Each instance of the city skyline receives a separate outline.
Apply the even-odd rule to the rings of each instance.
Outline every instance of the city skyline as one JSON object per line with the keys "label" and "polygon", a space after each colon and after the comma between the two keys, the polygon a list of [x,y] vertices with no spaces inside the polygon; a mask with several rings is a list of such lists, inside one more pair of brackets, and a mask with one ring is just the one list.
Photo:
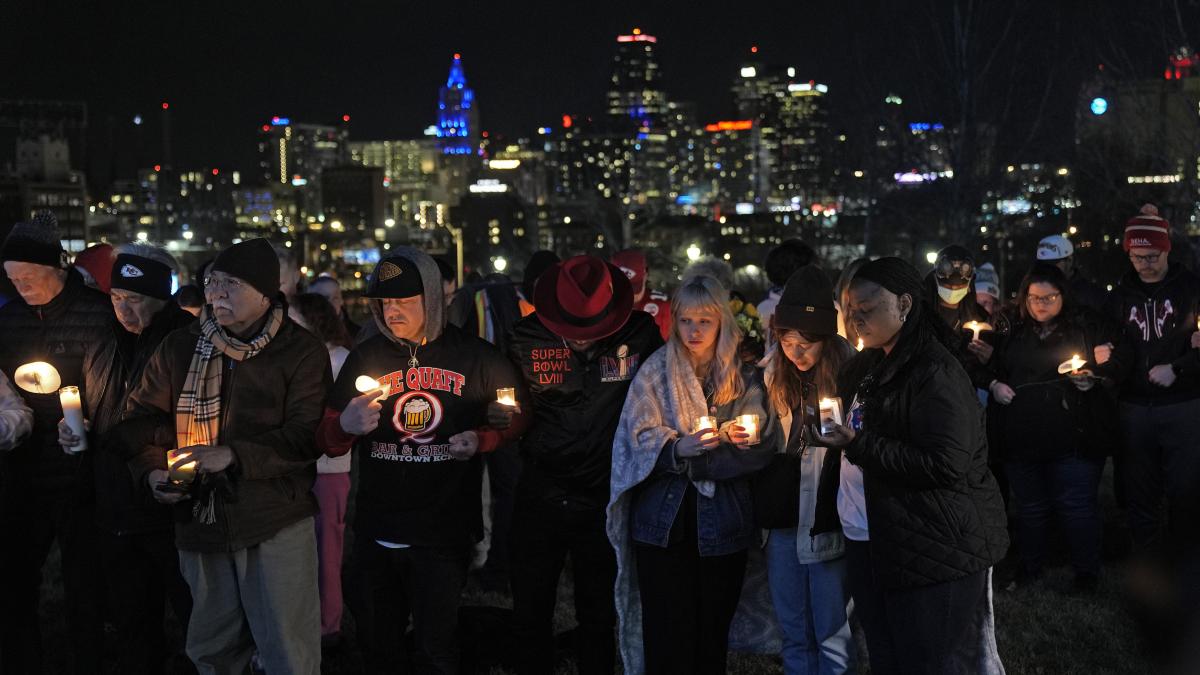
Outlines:
{"label": "city skyline", "polygon": [[[414,9],[374,6],[336,11],[311,5],[273,13],[247,6],[202,12],[190,8],[115,9],[107,14],[84,8],[68,14],[53,6],[8,4],[3,11],[3,50],[25,65],[11,75],[6,97],[85,100],[91,113],[86,171],[103,182],[161,161],[156,109],[164,100],[171,104],[172,143],[176,166],[219,166],[247,171],[254,166],[254,133],[262,122],[278,114],[311,123],[333,123],[348,115],[354,139],[415,138],[436,119],[437,92],[452,54],[459,53],[480,105],[482,128],[514,139],[569,114],[602,115],[615,37],[637,27],[658,37],[663,85],[671,100],[695,102],[701,120],[727,119],[733,112],[732,81],[755,45],[763,62],[795,66],[802,77],[827,82],[837,96],[838,118],[848,120],[884,90],[904,96],[917,118],[932,119],[947,102],[919,88],[938,78],[912,65],[936,61],[936,53],[920,53],[920,36],[934,33],[937,1],[902,11],[872,2],[852,14],[831,2],[814,2],[800,8],[749,4],[709,10],[610,5],[600,8],[523,3],[486,14],[465,11],[440,21]],[[1014,107],[1039,110],[1041,131],[1060,141],[1068,128],[1078,81],[1089,73],[1081,66],[1104,48],[1102,37],[1076,35],[1060,47],[1031,49],[1028,61],[1057,54],[1057,80],[1041,91],[1031,85]],[[1108,7],[1087,14],[1093,25],[1118,23],[1135,3],[1107,3]],[[1151,74],[1162,58],[1137,52],[1115,67]],[[1021,24],[1012,41],[1031,44],[1063,28]],[[1085,13],[1066,9],[1055,19],[1081,20]],[[1070,143],[1038,144],[1059,155]],[[1141,32],[1168,34],[1151,21]],[[1039,107],[1038,94],[1050,92],[1049,100]],[[1130,39],[1140,29],[1136,21],[1129,26]]]}

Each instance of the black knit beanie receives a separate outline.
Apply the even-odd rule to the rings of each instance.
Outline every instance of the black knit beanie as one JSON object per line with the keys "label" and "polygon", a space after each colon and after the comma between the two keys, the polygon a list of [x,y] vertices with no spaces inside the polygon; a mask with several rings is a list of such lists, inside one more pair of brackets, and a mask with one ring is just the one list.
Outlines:
{"label": "black knit beanie", "polygon": [[269,299],[273,299],[280,294],[280,264],[273,247],[267,239],[257,238],[237,243],[219,253],[208,272],[219,271],[242,280]]}
{"label": "black knit beanie", "polygon": [[111,277],[111,288],[125,290],[162,300],[168,300],[171,296],[172,271],[170,267],[156,260],[128,253],[123,253],[118,255],[112,266]]}
{"label": "black knit beanie", "polygon": [[909,263],[897,257],[884,257],[864,264],[854,275],[854,281],[864,280],[874,282],[898,296],[908,293],[916,304],[923,298],[924,282],[918,270]]}
{"label": "black knit beanie", "polygon": [[0,260],[30,263],[61,269],[66,269],[66,256],[61,244],[56,218],[51,212],[44,211],[35,215],[31,221],[16,223],[0,248]]}
{"label": "black knit beanie", "polygon": [[780,330],[795,330],[810,336],[827,336],[837,333],[837,312],[834,305],[832,284],[821,269],[813,265],[807,265],[797,271],[787,280],[772,318],[773,326]]}

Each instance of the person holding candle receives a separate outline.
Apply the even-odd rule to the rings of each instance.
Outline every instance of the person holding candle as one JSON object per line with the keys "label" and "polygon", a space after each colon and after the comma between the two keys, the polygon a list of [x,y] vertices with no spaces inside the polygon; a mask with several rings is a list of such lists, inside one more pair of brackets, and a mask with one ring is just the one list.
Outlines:
{"label": "person holding candle", "polygon": [[[354,548],[347,591],[369,673],[403,670],[401,649],[410,613],[414,630],[413,668],[418,672],[458,673],[457,613],[473,546],[482,536],[481,485],[482,456],[515,439],[525,427],[523,415],[514,411],[504,432],[489,425],[488,407],[497,401],[497,389],[514,388],[518,404],[525,398],[517,371],[494,346],[446,322],[441,280],[436,263],[428,255],[408,247],[394,247],[373,271],[366,293],[379,333],[353,348],[335,384],[317,435],[319,447],[329,456],[345,455],[355,443],[360,453]],[[377,389],[360,394],[354,383],[365,374],[387,386],[384,398]]]}
{"label": "person holding candle", "polygon": [[[37,609],[42,579],[42,566],[56,540],[62,553],[62,582],[68,627],[71,633],[70,659],[77,672],[92,672],[99,666],[102,634],[97,579],[95,508],[89,471],[89,452],[65,453],[58,441],[58,421],[64,417],[59,392],[34,393],[24,390],[19,393],[33,413],[33,430],[22,443],[5,453],[5,467],[0,473],[0,579],[0,595],[5,609],[0,614],[0,671],[8,673],[41,672],[41,641]],[[0,308],[0,371],[13,380],[20,366],[33,362],[48,362],[58,372],[61,386],[78,386],[84,403],[91,394],[83,379],[83,359],[90,345],[103,341],[112,331],[113,306],[104,293],[86,286],[80,273],[68,263],[55,218],[49,213],[40,213],[31,222],[15,224],[0,248],[4,271],[20,296]]]}
{"label": "person holding candle", "polygon": [[988,362],[993,346],[979,337],[983,331],[992,331],[988,313],[979,305],[976,297],[974,256],[962,245],[950,245],[939,251],[934,267],[926,277],[926,299],[938,318],[959,337],[955,344],[955,352],[963,362],[969,373],[979,364]]}
{"label": "person holding candle", "polygon": [[1066,278],[1070,293],[1075,299],[1077,304],[1099,312],[1103,311],[1107,301],[1108,293],[1105,288],[1085,277],[1078,261],[1074,255],[1075,249],[1071,241],[1061,234],[1053,234],[1040,239],[1036,249],[1036,260],[1053,264],[1061,270]]}
{"label": "person holding candle", "polygon": [[[201,673],[241,672],[247,668],[254,648],[266,672],[316,674],[320,669],[320,620],[314,516],[318,506],[311,492],[320,453],[313,441],[331,379],[329,353],[318,339],[289,319],[280,287],[279,262],[266,239],[249,239],[221,251],[209,269],[205,282],[206,303],[199,321],[169,334],[155,351],[128,400],[124,416],[111,435],[120,446],[139,449],[129,467],[159,502],[172,504],[181,572],[191,591],[193,607],[187,635],[186,653]],[[183,494],[170,489],[167,451],[180,451],[172,468],[177,473],[193,463],[196,479]]]}
{"label": "person holding candle", "polygon": [[844,556],[844,541],[836,507],[841,450],[820,447],[813,438],[822,397],[836,395],[836,377],[843,363],[856,353],[847,341],[837,334],[838,322],[831,284],[821,269],[811,266],[803,268],[787,281],[773,315],[772,328],[778,338],[777,348],[768,356],[765,373],[766,386],[774,409],[779,412],[783,441],[769,466],[755,477],[755,516],[760,527],[767,530],[766,552],[771,596],[783,637],[782,658],[787,675],[853,672],[856,657],[846,610],[849,599]]}
{"label": "person holding candle", "polygon": [[524,465],[517,486],[510,543],[514,633],[518,673],[544,675],[554,672],[554,609],[559,581],[567,555],[573,560],[576,662],[583,675],[611,674],[615,666],[614,631],[616,619],[613,597],[616,562],[605,529],[605,509],[610,493],[613,441],[629,386],[642,364],[664,343],[652,316],[632,309],[633,295],[629,280],[619,268],[593,256],[577,256],[550,265],[534,286],[535,313],[518,322],[511,333],[508,356],[516,364],[529,392],[528,407],[521,407],[532,419],[520,445]]}
{"label": "person holding candle", "polygon": [[849,587],[868,643],[872,673],[1003,673],[996,648],[991,607],[990,568],[1005,555],[1008,543],[1003,501],[987,463],[987,446],[980,409],[969,377],[946,345],[955,343],[944,322],[925,299],[925,287],[917,270],[899,258],[882,258],[866,264],[856,273],[848,294],[847,317],[867,348],[846,363],[839,376],[839,396],[850,403],[845,422],[817,442],[843,450],[837,505],[845,537]]}
{"label": "person holding candle", "polygon": [[[319,512],[315,520],[318,551],[318,585],[321,602],[321,627],[322,645],[332,647],[340,644],[340,633],[343,610],[342,569],[344,534],[349,494],[351,489],[351,456],[347,454],[340,457],[323,456],[317,460],[317,476],[312,490],[317,499]],[[289,317],[299,325],[316,335],[325,345],[328,351],[333,378],[337,378],[349,353],[351,338],[343,321],[329,300],[324,296],[315,292],[297,294],[289,307]]]}
{"label": "person holding candle", "polygon": [[[623,408],[613,446],[611,495],[607,531],[619,561],[616,588],[621,653],[626,673],[725,673],[729,627],[739,601],[747,560],[747,550],[756,537],[751,502],[750,476],[768,464],[779,443],[780,429],[767,398],[760,370],[738,358],[739,331],[727,303],[728,289],[709,276],[687,278],[672,299],[673,330],[670,341],[647,360],[636,375]],[[701,416],[715,416],[718,429],[695,425]]]}
{"label": "person holding candle", "polygon": [[[151,357],[169,333],[192,324],[194,317],[171,301],[171,279],[177,263],[165,250],[141,243],[120,245],[111,264],[110,297],[115,317],[108,336],[90,346],[84,361],[84,412],[90,424],[89,433],[101,562],[111,599],[109,609],[116,628],[118,669],[123,673],[147,673],[159,670],[168,653],[162,618],[165,603],[169,601],[185,635],[192,604],[189,590],[180,573],[178,555],[173,538],[171,509],[152,500],[142,484],[132,480],[128,463],[142,449],[113,442],[109,433],[114,429],[133,389],[141,382]],[[80,439],[61,421],[58,442],[68,448]]]}
{"label": "person holding candle", "polygon": [[[1058,516],[1060,530],[1070,546],[1075,591],[1088,592],[1096,590],[1100,566],[1101,522],[1098,501],[1098,489],[1105,457],[1113,451],[1111,440],[1117,437],[1115,401],[1085,366],[1093,347],[1109,339],[1101,315],[1075,303],[1069,281],[1057,266],[1038,262],[1022,280],[1018,294],[1019,318],[1012,331],[1002,338],[988,367],[992,375],[989,417],[992,455],[1002,461],[1009,480],[1016,521],[1020,562],[1018,584],[1040,576],[1052,516]],[[1061,376],[1064,361],[1068,370]]]}

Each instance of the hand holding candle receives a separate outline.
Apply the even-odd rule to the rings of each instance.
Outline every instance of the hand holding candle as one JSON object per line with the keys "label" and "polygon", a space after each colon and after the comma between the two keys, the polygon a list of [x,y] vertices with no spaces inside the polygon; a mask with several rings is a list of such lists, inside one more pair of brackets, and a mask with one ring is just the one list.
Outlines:
{"label": "hand holding candle", "polygon": [[735,423],[743,429],[747,439],[744,444],[747,447],[756,445],[760,442],[759,421],[758,416],[754,414],[745,414],[737,416]]}
{"label": "hand holding candle", "polygon": [[990,331],[994,329],[989,323],[974,321],[974,320],[964,324],[962,327],[973,332],[972,340],[977,342],[980,338],[981,331]]}
{"label": "hand holding candle", "polygon": [[79,389],[75,386],[67,386],[58,390],[63,413],[63,419],[73,434],[79,438],[79,443],[75,446],[63,448],[67,453],[77,454],[87,450],[86,427],[83,415]]}
{"label": "hand holding candle", "polygon": [[355,379],[355,389],[361,393],[366,394],[377,390],[380,392],[376,400],[382,400],[387,398],[390,392],[390,383],[386,382],[380,382],[378,379],[363,375]]}
{"label": "hand holding candle", "polygon": [[[1057,369],[1059,374],[1081,375],[1081,367],[1087,364],[1087,360],[1080,357],[1080,354],[1074,354],[1070,359],[1060,364]],[[1088,374],[1088,371],[1083,371],[1084,374]]]}
{"label": "hand holding candle", "polygon": [[192,453],[190,452],[173,449],[167,452],[168,474],[168,478],[170,482],[181,485],[193,482],[196,476],[196,461],[186,461],[192,458]]}
{"label": "hand holding candle", "polygon": [[819,401],[819,430],[822,435],[828,435],[833,432],[836,426],[842,424],[842,418],[840,400],[835,398],[824,398]]}
{"label": "hand holding candle", "polygon": [[693,432],[698,433],[706,430],[710,433],[715,433],[718,428],[716,418],[712,416],[699,416],[693,426]]}

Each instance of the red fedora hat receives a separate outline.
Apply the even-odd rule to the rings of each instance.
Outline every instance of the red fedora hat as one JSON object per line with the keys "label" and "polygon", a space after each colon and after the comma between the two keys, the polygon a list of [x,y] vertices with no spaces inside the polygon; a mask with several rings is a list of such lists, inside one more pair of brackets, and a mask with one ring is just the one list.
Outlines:
{"label": "red fedora hat", "polygon": [[538,318],[548,329],[566,339],[579,340],[599,339],[615,333],[626,323],[632,311],[633,297],[631,284],[621,269],[594,256],[580,255],[555,264],[539,276],[534,292],[534,302]]}

